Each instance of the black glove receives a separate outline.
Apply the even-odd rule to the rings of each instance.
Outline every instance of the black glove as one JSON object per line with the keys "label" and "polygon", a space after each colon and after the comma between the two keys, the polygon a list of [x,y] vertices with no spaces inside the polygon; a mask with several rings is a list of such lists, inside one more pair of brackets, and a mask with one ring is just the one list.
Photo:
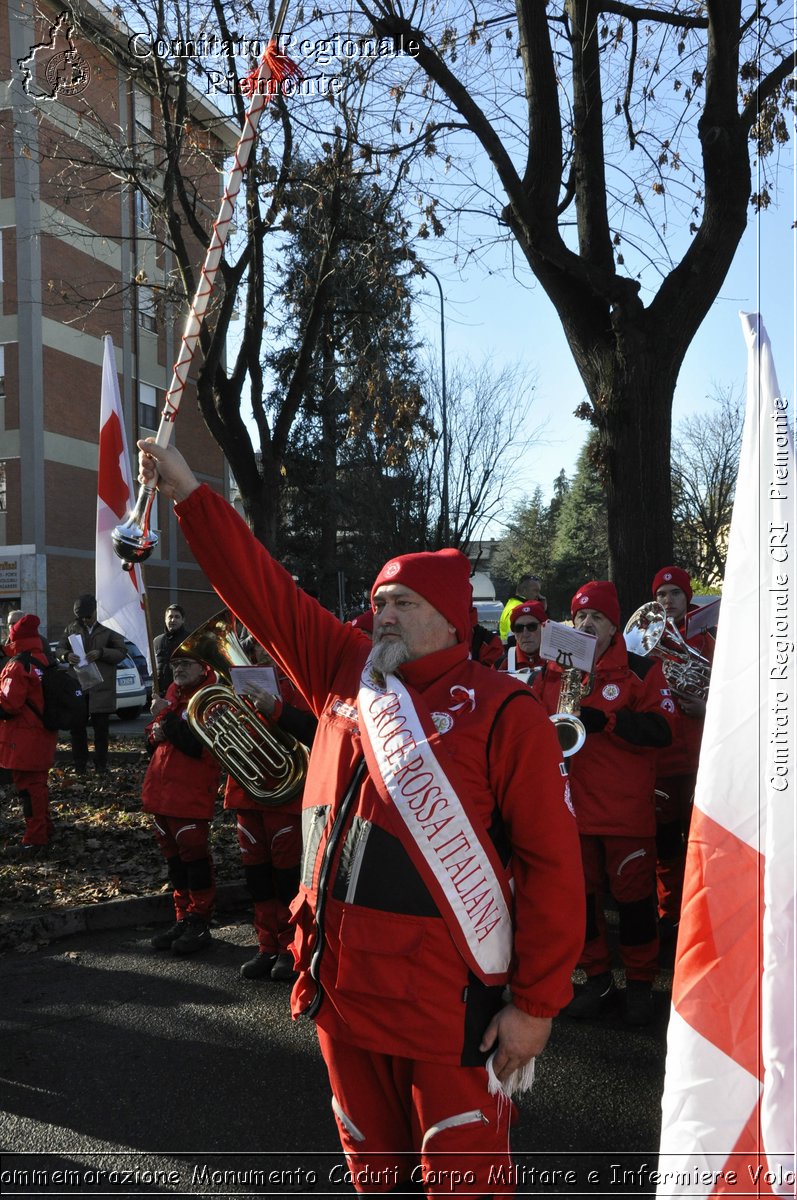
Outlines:
{"label": "black glove", "polygon": [[582,706],[580,710],[579,717],[585,729],[587,734],[590,734],[603,731],[608,721],[607,715],[602,711],[596,708],[588,706]]}

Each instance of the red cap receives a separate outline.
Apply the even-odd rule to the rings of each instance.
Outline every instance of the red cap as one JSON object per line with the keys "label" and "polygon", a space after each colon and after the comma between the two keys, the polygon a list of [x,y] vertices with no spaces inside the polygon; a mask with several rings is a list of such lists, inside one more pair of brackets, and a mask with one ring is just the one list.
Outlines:
{"label": "red cap", "polygon": [[571,601],[571,615],[574,616],[581,609],[592,609],[605,615],[613,625],[620,626],[620,607],[615,585],[609,581],[599,581],[595,580],[582,585]]}
{"label": "red cap", "polygon": [[26,614],[15,622],[10,628],[9,637],[17,651],[28,650],[42,650],[42,644],[39,632],[40,620],[38,616],[31,614]]}
{"label": "red cap", "polygon": [[367,609],[351,620],[350,624],[359,629],[369,634],[373,633],[373,610]]}
{"label": "red cap", "polygon": [[538,601],[526,601],[515,606],[510,613],[510,628],[514,627],[515,622],[523,616],[530,616],[541,624],[544,624],[548,619],[548,615],[543,605]]}
{"label": "red cap", "polygon": [[691,601],[693,594],[689,574],[684,570],[676,566],[668,566],[660,569],[654,577],[652,584],[652,593],[654,597],[659,588],[663,585],[677,586],[686,595],[687,601]]}
{"label": "red cap", "polygon": [[398,583],[416,592],[429,602],[455,628],[459,642],[469,642],[473,625],[471,619],[472,588],[470,581],[471,568],[468,558],[457,550],[449,548],[434,552],[422,552],[409,554],[392,559],[383,566],[374,583],[371,593],[372,603],[378,588],[383,585]]}

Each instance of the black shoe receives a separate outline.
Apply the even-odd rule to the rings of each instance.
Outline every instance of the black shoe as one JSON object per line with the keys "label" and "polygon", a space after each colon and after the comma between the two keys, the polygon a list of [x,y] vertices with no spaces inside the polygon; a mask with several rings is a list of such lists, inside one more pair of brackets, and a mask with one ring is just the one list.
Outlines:
{"label": "black shoe", "polygon": [[251,959],[242,964],[239,971],[240,977],[251,979],[271,979],[271,971],[277,960],[277,955],[260,951]]}
{"label": "black shoe", "polygon": [[297,973],[295,969],[293,955],[288,952],[283,952],[278,955],[270,973],[270,977],[272,981],[281,982],[293,982],[297,977]]}
{"label": "black shoe", "polygon": [[173,955],[188,955],[196,952],[209,944],[212,940],[209,924],[204,918],[194,915],[189,915],[186,919],[186,927],[179,937],[172,942],[171,951]]}
{"label": "black shoe", "polygon": [[176,921],[174,925],[167,929],[153,936],[150,940],[150,944],[154,949],[163,950],[169,950],[174,942],[182,935],[186,928],[186,919],[181,919]]}
{"label": "black shoe", "polygon": [[658,931],[660,942],[664,944],[675,943],[677,940],[679,924],[679,918],[675,919],[668,917],[660,917],[658,924]]}
{"label": "black shoe", "polygon": [[36,844],[22,843],[16,849],[15,853],[11,856],[24,863],[40,860],[49,856],[49,848],[48,844]]}
{"label": "black shoe", "polygon": [[616,990],[611,972],[606,972],[588,978],[586,983],[580,988],[572,1001],[562,1010],[562,1014],[572,1019],[581,1020],[590,1019],[600,1016],[614,998]]}
{"label": "black shoe", "polygon": [[625,1000],[623,1018],[627,1024],[637,1026],[644,1026],[652,1023],[654,1012],[653,1005],[652,984],[646,981],[628,980],[626,985]]}

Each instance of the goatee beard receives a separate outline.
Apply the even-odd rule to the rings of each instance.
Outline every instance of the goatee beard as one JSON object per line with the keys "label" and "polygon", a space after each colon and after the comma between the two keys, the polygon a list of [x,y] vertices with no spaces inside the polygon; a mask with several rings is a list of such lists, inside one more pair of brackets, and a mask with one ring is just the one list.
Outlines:
{"label": "goatee beard", "polygon": [[390,637],[375,644],[371,659],[371,664],[383,677],[395,673],[405,662],[409,661],[409,650],[402,638]]}

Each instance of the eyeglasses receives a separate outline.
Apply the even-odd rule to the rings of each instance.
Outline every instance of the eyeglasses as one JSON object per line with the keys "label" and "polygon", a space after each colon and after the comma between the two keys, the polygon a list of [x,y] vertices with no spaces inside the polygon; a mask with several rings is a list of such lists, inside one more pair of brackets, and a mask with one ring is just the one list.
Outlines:
{"label": "eyeglasses", "polygon": [[521,633],[525,631],[535,631],[540,628],[539,622],[528,622],[530,623],[516,624],[513,628],[513,632],[517,633]]}

